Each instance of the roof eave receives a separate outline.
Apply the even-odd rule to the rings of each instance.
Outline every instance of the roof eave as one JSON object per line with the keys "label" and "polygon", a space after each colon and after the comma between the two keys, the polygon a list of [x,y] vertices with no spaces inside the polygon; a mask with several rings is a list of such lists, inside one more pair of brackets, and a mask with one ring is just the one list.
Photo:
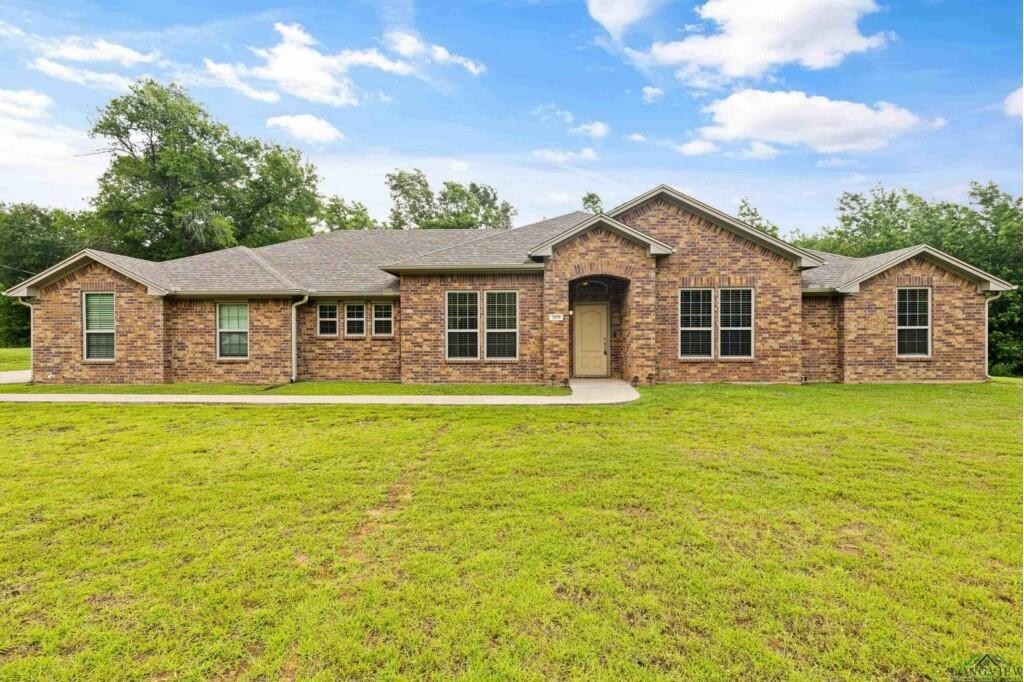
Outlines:
{"label": "roof eave", "polygon": [[544,266],[542,263],[479,264],[475,263],[466,263],[464,264],[429,265],[417,265],[413,264],[403,265],[396,264],[380,266],[380,269],[391,274],[433,274],[449,272],[481,273],[496,272],[531,271],[543,270]]}

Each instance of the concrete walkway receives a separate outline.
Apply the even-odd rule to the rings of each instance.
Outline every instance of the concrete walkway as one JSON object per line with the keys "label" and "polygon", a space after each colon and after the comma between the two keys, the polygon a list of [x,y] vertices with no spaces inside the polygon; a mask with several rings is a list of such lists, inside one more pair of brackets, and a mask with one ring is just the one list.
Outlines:
{"label": "concrete walkway", "polygon": [[228,404],[317,405],[350,404],[443,405],[587,405],[624,403],[639,399],[639,393],[624,381],[613,379],[574,379],[569,382],[573,393],[567,396],[459,395],[238,395],[66,393],[48,393],[0,394],[0,402],[41,403],[87,403]]}
{"label": "concrete walkway", "polygon": [[31,370],[17,370],[15,371],[0,371],[0,384],[19,384],[31,382]]}

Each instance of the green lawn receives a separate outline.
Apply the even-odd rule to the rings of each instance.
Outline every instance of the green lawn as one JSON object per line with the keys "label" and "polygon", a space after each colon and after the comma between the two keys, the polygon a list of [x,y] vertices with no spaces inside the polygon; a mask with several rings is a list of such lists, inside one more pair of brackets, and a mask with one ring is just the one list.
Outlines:
{"label": "green lawn", "polygon": [[30,368],[30,348],[0,348],[0,371],[26,370]]}
{"label": "green lawn", "polygon": [[0,679],[91,680],[144,679],[649,679],[946,680],[950,669],[973,654],[992,653],[1021,664],[1021,383],[1003,382],[980,385],[884,386],[677,386],[643,389],[643,399],[625,406],[549,407],[0,405]]}
{"label": "green lawn", "polygon": [[0,386],[0,393],[142,393],[165,394],[251,394],[276,395],[569,395],[570,389],[560,386],[546,386],[515,384],[455,384],[419,385],[383,382],[321,381],[278,385],[236,384],[166,384],[131,385],[103,384],[98,385],[20,384]]}

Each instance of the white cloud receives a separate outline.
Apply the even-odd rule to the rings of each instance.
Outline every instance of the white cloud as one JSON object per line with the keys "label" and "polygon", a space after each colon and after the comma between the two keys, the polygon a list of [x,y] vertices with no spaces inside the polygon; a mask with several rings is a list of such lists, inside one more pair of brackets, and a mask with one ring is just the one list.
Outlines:
{"label": "white cloud", "polygon": [[531,113],[543,122],[551,120],[559,120],[566,124],[572,124],[575,118],[572,112],[560,108],[554,104],[543,104],[536,107]]}
{"label": "white cloud", "polygon": [[665,92],[659,88],[651,86],[644,86],[642,89],[642,96],[645,103],[651,104],[661,99]]}
{"label": "white cloud", "polygon": [[627,140],[637,143],[641,143],[646,142],[647,139],[646,136],[638,132],[634,132],[625,136]]}
{"label": "white cloud", "polygon": [[845,167],[851,164],[851,160],[840,157],[833,156],[822,159],[819,159],[815,164],[816,167],[823,168],[836,168]]}
{"label": "white cloud", "polygon": [[310,114],[303,114],[299,115],[282,115],[268,118],[266,124],[268,128],[281,128],[297,139],[307,142],[327,144],[344,140],[344,135],[328,121]]}
{"label": "white cloud", "polygon": [[774,158],[779,152],[777,148],[760,141],[755,140],[750,143],[746,149],[742,150],[739,154],[740,158],[755,160],[765,160]]}
{"label": "white cloud", "polygon": [[588,136],[595,139],[600,139],[605,137],[610,133],[610,128],[605,122],[599,121],[584,123],[576,127],[571,129],[571,132]]}
{"label": "white cloud", "polygon": [[691,34],[679,41],[655,42],[647,52],[627,51],[636,62],[649,65],[675,66],[677,78],[697,88],[717,87],[730,79],[764,77],[778,67],[795,63],[809,69],[820,69],[837,66],[848,55],[879,48],[886,44],[887,36],[881,33],[868,36],[861,33],[857,24],[861,17],[879,10],[875,0],[781,0],[774,2],[759,0],[709,0],[695,9],[701,19],[714,24],[714,32]]}
{"label": "white cloud", "polygon": [[700,132],[705,139],[719,141],[756,141],[786,145],[805,145],[818,152],[827,153],[870,151],[886,147],[893,138],[919,127],[921,120],[908,110],[886,102],[880,102],[872,106],[850,101],[834,100],[797,91],[767,91],[747,89],[732,94],[726,98],[712,103],[704,109],[712,115],[714,125],[702,128]]}
{"label": "white cloud", "polygon": [[1024,113],[1024,88],[1018,88],[1017,90],[1009,94],[1005,99],[1003,103],[1003,111],[1007,116],[1016,117],[1021,117]]}
{"label": "white cloud", "polygon": [[928,127],[932,130],[938,130],[944,128],[949,122],[943,117],[936,117],[928,122]]}
{"label": "white cloud", "polygon": [[623,33],[633,24],[643,19],[654,11],[658,4],[657,0],[587,0],[588,14],[607,31],[616,41],[620,40]]}
{"label": "white cloud", "polygon": [[578,151],[551,149],[539,149],[532,152],[533,157],[541,160],[560,165],[568,164],[581,161],[586,162],[596,161],[598,157],[595,151],[587,146]]}
{"label": "white cloud", "polygon": [[45,74],[58,79],[89,87],[119,91],[127,90],[133,81],[128,77],[115,73],[101,72],[64,65],[45,58],[37,58],[30,63],[30,67]]}
{"label": "white cloud", "polygon": [[255,66],[219,64],[206,59],[207,70],[227,86],[254,98],[269,101],[267,91],[251,88],[247,93],[238,84],[245,85],[245,78],[256,79],[271,84],[281,91],[296,97],[337,107],[358,105],[359,101],[354,84],[347,74],[352,67],[367,67],[402,76],[415,75],[415,69],[410,63],[386,57],[376,49],[346,50],[331,54],[322,52],[317,48],[318,42],[298,24],[275,23],[274,28],[280,36],[280,41],[271,48],[253,48],[253,52],[264,60],[263,64]]}
{"label": "white cloud", "polygon": [[31,90],[0,90],[0,116],[8,116],[21,119],[34,119],[48,116],[53,102],[51,98],[44,94]]}
{"label": "white cloud", "polygon": [[694,140],[689,142],[677,145],[673,147],[677,152],[685,156],[697,156],[709,154],[718,151],[718,146],[712,142],[705,140]]}
{"label": "white cloud", "polygon": [[216,63],[209,59],[203,59],[208,74],[213,77],[215,81],[252,99],[267,102],[277,102],[280,98],[279,93],[269,90],[261,90],[250,85],[242,80],[239,71],[244,71],[245,67],[226,63]]}
{"label": "white cloud", "polygon": [[69,36],[53,38],[28,33],[13,25],[0,21],[0,36],[21,42],[32,50],[50,58],[78,62],[112,62],[128,67],[143,63],[151,63],[157,61],[161,55],[155,51],[143,53],[129,47],[102,39],[87,40],[77,36]]}
{"label": "white cloud", "polygon": [[425,43],[416,35],[407,31],[392,31],[384,35],[384,42],[393,51],[406,58],[418,58],[446,65],[454,64],[460,66],[475,77],[484,73],[485,67],[481,62],[459,55],[451,53],[447,48],[439,45]]}

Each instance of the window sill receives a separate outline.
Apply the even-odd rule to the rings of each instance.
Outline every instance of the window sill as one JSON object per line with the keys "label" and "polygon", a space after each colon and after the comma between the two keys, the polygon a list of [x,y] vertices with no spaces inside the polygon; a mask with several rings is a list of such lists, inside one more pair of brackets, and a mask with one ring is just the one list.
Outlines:
{"label": "window sill", "polygon": [[367,337],[364,335],[346,335],[343,337],[345,341],[346,340],[356,341],[361,340],[365,340]]}
{"label": "window sill", "polygon": [[930,356],[897,356],[897,362],[932,362],[933,358]]}
{"label": "window sill", "polygon": [[756,359],[753,357],[719,357],[717,361],[724,362],[754,363]]}
{"label": "window sill", "polygon": [[394,335],[375,335],[370,338],[376,341],[385,341],[394,339]]}
{"label": "window sill", "polygon": [[481,358],[445,358],[445,362],[448,364],[477,364],[481,362]]}
{"label": "window sill", "polygon": [[84,359],[81,361],[85,364],[94,365],[109,365],[116,364],[117,360],[115,359]]}
{"label": "window sill", "polygon": [[249,362],[250,358],[247,357],[243,358],[220,357],[215,360],[219,363],[244,363]]}
{"label": "window sill", "polygon": [[519,358],[487,358],[483,361],[490,364],[515,364],[519,362]]}
{"label": "window sill", "polygon": [[314,338],[321,339],[337,339],[339,335],[335,334],[317,334]]}
{"label": "window sill", "polygon": [[714,357],[691,357],[683,356],[676,359],[681,362],[688,362],[705,363],[714,362]]}

